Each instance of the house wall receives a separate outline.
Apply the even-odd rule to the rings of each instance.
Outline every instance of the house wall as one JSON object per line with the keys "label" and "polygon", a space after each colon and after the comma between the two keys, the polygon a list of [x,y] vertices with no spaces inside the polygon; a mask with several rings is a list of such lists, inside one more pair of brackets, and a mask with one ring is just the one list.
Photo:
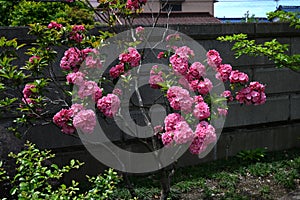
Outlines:
{"label": "house wall", "polygon": [[[212,15],[214,15],[214,5],[213,0],[184,0],[186,1],[182,1],[182,12],[194,12],[201,13],[199,12],[209,13]],[[160,8],[160,4],[161,0],[148,0],[148,1],[144,7],[144,12],[148,13],[149,12],[158,12]],[[172,0],[174,1],[168,1],[171,2],[176,2],[176,0]],[[166,1],[165,1],[163,2],[168,2]]]}
{"label": "house wall", "polygon": [[[247,72],[252,80],[256,80],[266,84],[267,101],[264,105],[258,106],[241,106],[237,104],[230,104],[228,117],[226,119],[225,126],[215,148],[204,159],[200,159],[196,156],[191,155],[187,153],[179,160],[179,165],[188,165],[197,164],[206,161],[219,159],[234,155],[241,150],[267,147],[269,151],[275,151],[285,149],[300,147],[300,74],[284,68],[281,69],[275,68],[274,64],[264,57],[253,57],[243,56],[239,59],[234,59],[234,54],[231,50],[232,45],[228,43],[222,43],[215,40],[218,36],[239,33],[245,33],[249,35],[249,38],[262,42],[276,38],[280,42],[289,44],[290,47],[289,54],[300,53],[300,32],[288,26],[288,24],[276,23],[260,23],[256,24],[246,23],[242,24],[220,24],[198,25],[184,25],[170,26],[170,28],[188,35],[198,42],[206,49],[215,49],[219,51],[222,56],[224,63],[229,63],[236,69]],[[50,125],[32,129],[28,134],[28,139],[36,143],[42,148],[50,148],[55,150],[58,154],[57,160],[64,164],[69,158],[74,157],[80,159],[86,163],[84,168],[85,172],[92,174],[103,168],[103,165],[96,160],[83,148],[80,140],[66,135],[61,134],[60,130]],[[29,44],[34,40],[33,36],[27,35],[28,28],[22,27],[0,27],[0,35],[4,36],[10,39],[17,38],[22,42]],[[111,140],[117,141],[121,139],[121,135],[115,127],[111,125]],[[21,57],[17,62],[23,63],[28,57]],[[1,123],[5,125],[11,119],[2,119]],[[149,93],[146,91],[142,91],[146,98]],[[97,34],[98,29],[92,31]],[[58,54],[62,56],[63,50]]]}

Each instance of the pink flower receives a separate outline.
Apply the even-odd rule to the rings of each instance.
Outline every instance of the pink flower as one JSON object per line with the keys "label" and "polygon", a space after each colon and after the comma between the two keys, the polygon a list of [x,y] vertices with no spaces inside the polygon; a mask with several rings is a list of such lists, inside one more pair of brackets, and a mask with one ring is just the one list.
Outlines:
{"label": "pink flower", "polygon": [[141,26],[138,26],[135,30],[135,31],[137,35],[141,34],[144,30],[145,29]]}
{"label": "pink flower", "polygon": [[120,101],[119,97],[113,94],[107,94],[109,95],[105,96],[98,100],[97,104],[97,108],[106,116],[111,118],[116,115],[117,112],[120,106]]}
{"label": "pink flower", "polygon": [[154,133],[155,135],[159,133],[162,133],[163,131],[163,127],[160,125],[158,125],[154,127]]}
{"label": "pink flower", "polygon": [[173,134],[174,134],[173,138],[176,143],[179,144],[183,144],[192,141],[194,137],[194,133],[186,121],[179,121],[175,126],[175,130]]}
{"label": "pink flower", "polygon": [[29,58],[29,62],[31,63],[35,63],[35,62],[40,60],[41,58],[38,56],[33,56]]}
{"label": "pink flower", "polygon": [[181,110],[184,112],[191,112],[191,110],[193,102],[193,98],[191,98],[189,92],[181,87],[177,86],[173,86],[169,88],[167,92],[167,97],[170,103],[170,105],[173,109],[177,110]]}
{"label": "pink flower", "polygon": [[94,94],[93,92],[92,97],[93,101],[97,102],[102,96],[102,89],[98,87],[97,86],[94,90]]}
{"label": "pink flower", "polygon": [[123,92],[122,91],[122,90],[118,88],[114,88],[112,92],[114,94],[118,96],[121,96]]}
{"label": "pink flower", "polygon": [[209,93],[212,89],[213,87],[212,83],[208,78],[204,78],[204,80],[199,82],[197,86],[197,89],[200,94],[205,95]]}
{"label": "pink flower", "polygon": [[64,57],[62,59],[60,63],[60,67],[64,70],[69,70],[78,71],[78,67],[82,62],[83,61],[81,51],[75,47],[71,47],[64,53]]}
{"label": "pink flower", "polygon": [[203,101],[204,102],[200,102],[196,104],[194,110],[193,109],[193,114],[196,118],[200,120],[207,119],[210,115],[210,109],[208,105]]}
{"label": "pink flower", "polygon": [[161,77],[163,76],[157,75],[151,75],[149,79],[149,83],[151,88],[156,89],[157,89],[161,88],[162,87],[158,84],[164,82],[163,78]]}
{"label": "pink flower", "polygon": [[226,109],[220,108],[216,109],[218,110],[218,114],[221,116],[227,116],[228,112],[228,110]]}
{"label": "pink flower", "polygon": [[82,33],[85,29],[83,25],[73,25],[72,27],[72,31],[70,33],[69,39],[72,40],[76,41],[78,43],[82,42],[83,38],[83,37]]}
{"label": "pink flower", "polygon": [[96,116],[94,112],[92,110],[88,109],[89,110],[82,110],[77,113],[74,117],[73,122],[74,127],[78,129],[79,129],[85,133],[91,133],[93,132],[96,125]]}
{"label": "pink flower", "polygon": [[135,48],[129,47],[128,49],[128,53],[123,53],[119,55],[119,59],[121,63],[128,63],[132,66],[130,67],[134,67],[138,66],[141,59],[141,55],[139,53]]}
{"label": "pink flower", "polygon": [[195,132],[195,137],[192,143],[189,148],[190,152],[193,154],[199,154],[206,150],[207,146],[212,143],[216,141],[217,137],[216,136],[214,127],[209,124],[205,121],[201,121],[197,126]]}
{"label": "pink flower", "polygon": [[168,41],[170,41],[172,39],[176,40],[180,39],[180,35],[178,34],[171,34],[167,36],[165,40]]}
{"label": "pink flower", "polygon": [[116,78],[117,78],[121,75],[123,74],[125,69],[124,68],[124,63],[119,63],[121,64],[118,64],[110,69],[109,72],[110,76],[115,79]]}
{"label": "pink flower", "polygon": [[165,81],[163,79],[162,76],[162,70],[161,72],[157,65],[154,65],[151,70],[150,73],[149,83],[151,88],[158,89],[162,87],[157,83],[161,83]]}
{"label": "pink flower", "polygon": [[66,76],[67,82],[71,84],[79,85],[83,84],[84,78],[85,78],[85,74],[82,74],[84,73],[77,71],[79,72],[74,72],[70,73]]}
{"label": "pink flower", "polygon": [[85,29],[84,25],[73,25],[72,27],[72,31],[77,32],[82,31],[80,32],[85,31]]}
{"label": "pink flower", "polygon": [[35,92],[31,91],[37,87],[33,84],[26,84],[22,92],[23,92],[24,99],[25,98],[30,98],[34,93]]}
{"label": "pink flower", "polygon": [[264,91],[265,89],[264,85],[261,84],[257,82],[251,82],[249,86],[244,88],[240,91],[238,92],[235,99],[241,103],[245,103],[247,105],[253,104],[256,105],[264,104],[266,100],[266,96]]}
{"label": "pink flower", "polygon": [[60,30],[63,26],[63,25],[53,21],[48,24],[48,29],[53,29]]}
{"label": "pink flower", "polygon": [[242,72],[237,71],[239,70],[236,70],[232,71],[229,77],[230,81],[230,83],[240,83],[244,84],[248,82],[249,79],[247,74],[246,74]]}
{"label": "pink flower", "polygon": [[72,126],[73,111],[74,110],[68,109],[63,109],[54,115],[53,120],[54,123],[61,128],[62,128],[61,131],[67,134],[71,134],[74,133],[75,129],[73,125]]}
{"label": "pink flower", "polygon": [[186,89],[191,90],[193,90],[193,88],[191,88],[190,84],[187,79],[188,78],[182,77],[178,80],[178,82],[179,84]]}
{"label": "pink flower", "polygon": [[166,117],[164,121],[165,126],[165,130],[168,132],[170,131],[174,131],[176,128],[175,127],[178,122],[183,121],[184,121],[184,119],[180,114],[176,113],[172,113],[167,116]]}
{"label": "pink flower", "polygon": [[75,115],[80,111],[84,109],[83,105],[79,104],[75,103],[77,104],[72,104],[71,108],[70,108],[73,112],[74,116]]}
{"label": "pink flower", "polygon": [[221,64],[222,60],[222,59],[219,54],[216,50],[209,50],[206,55],[207,59],[207,61],[208,65],[212,67],[212,68],[216,70],[219,65]]}
{"label": "pink flower", "polygon": [[232,69],[231,65],[227,64],[221,64],[217,69],[216,78],[224,82],[228,80],[230,75],[232,71]]}
{"label": "pink flower", "polygon": [[92,69],[97,68],[99,69],[102,68],[102,63],[100,59],[99,58],[95,58],[94,60],[93,56],[87,56],[85,60],[85,64],[87,67]]}
{"label": "pink flower", "polygon": [[97,101],[102,95],[102,91],[98,86],[96,82],[92,81],[84,81],[79,87],[78,94],[81,99],[85,98],[86,97],[91,96],[94,101]]}
{"label": "pink flower", "polygon": [[139,9],[139,1],[137,0],[127,0],[126,7],[126,8],[131,10],[134,11],[138,9]]}
{"label": "pink flower", "polygon": [[157,56],[157,59],[160,59],[165,57],[164,53],[165,54],[164,52],[159,52]]}
{"label": "pink flower", "polygon": [[185,46],[181,46],[183,47],[180,47],[175,50],[175,54],[176,54],[181,58],[185,58],[187,59],[191,57],[191,56],[195,56],[194,55],[193,49],[192,51],[189,47]]}
{"label": "pink flower", "polygon": [[129,47],[128,49],[128,53],[130,57],[129,64],[130,62],[131,67],[135,67],[138,66],[141,59],[141,55],[139,53],[135,48]]}
{"label": "pink flower", "polygon": [[225,90],[221,95],[223,97],[227,98],[227,101],[230,101],[228,102],[233,101],[234,98],[233,97],[230,91],[229,90]]}
{"label": "pink flower", "polygon": [[204,101],[203,97],[200,95],[196,96],[194,96],[194,101],[196,104],[200,103]]}
{"label": "pink flower", "polygon": [[162,142],[164,146],[169,147],[173,144],[173,137],[172,132],[166,132],[161,135]]}
{"label": "pink flower", "polygon": [[206,70],[204,65],[199,62],[194,62],[190,67],[188,72],[186,76],[188,81],[197,80],[201,78],[202,77],[206,76]]}
{"label": "pink flower", "polygon": [[171,56],[169,60],[172,65],[173,69],[176,72],[174,73],[180,75],[178,74],[185,75],[187,73],[188,67],[188,59],[186,58],[181,58],[179,55],[175,54]]}

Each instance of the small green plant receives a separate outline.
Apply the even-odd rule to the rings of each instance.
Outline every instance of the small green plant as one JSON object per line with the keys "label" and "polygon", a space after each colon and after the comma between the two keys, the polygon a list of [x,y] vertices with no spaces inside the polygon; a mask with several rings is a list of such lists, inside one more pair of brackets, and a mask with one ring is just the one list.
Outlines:
{"label": "small green plant", "polygon": [[266,199],[269,199],[270,190],[270,186],[266,185],[264,185],[264,187],[263,185],[259,191],[261,196]]}
{"label": "small green plant", "polygon": [[3,163],[4,162],[0,161],[0,182],[7,179],[8,177],[6,176],[6,172],[2,167]]}
{"label": "small green plant", "polygon": [[258,149],[248,150],[243,150],[237,154],[237,157],[243,160],[244,161],[251,161],[249,162],[255,161],[259,161],[265,157],[266,153],[266,149],[264,148],[256,148]]}
{"label": "small green plant", "polygon": [[120,179],[118,178],[117,173],[110,169],[102,176],[93,177],[89,177],[89,181],[91,184],[91,189],[84,193],[79,193],[79,183],[73,180],[69,186],[65,184],[60,184],[63,175],[73,169],[77,169],[84,164],[76,160],[71,160],[69,165],[64,166],[60,168],[55,164],[46,164],[56,156],[47,150],[40,150],[36,148],[34,144],[27,142],[25,145],[25,149],[18,154],[10,153],[9,156],[15,159],[17,164],[16,173],[13,177],[6,178],[5,171],[0,168],[0,176],[10,181],[12,188],[10,192],[12,198],[23,199],[32,199],[36,200],[49,199],[89,199],[98,199],[103,200],[108,198],[113,192]]}

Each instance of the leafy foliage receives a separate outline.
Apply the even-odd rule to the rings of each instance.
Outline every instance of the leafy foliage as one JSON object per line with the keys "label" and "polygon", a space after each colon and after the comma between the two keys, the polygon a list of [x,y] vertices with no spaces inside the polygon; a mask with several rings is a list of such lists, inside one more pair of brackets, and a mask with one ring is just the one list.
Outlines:
{"label": "leafy foliage", "polygon": [[[117,173],[110,169],[102,176],[92,177],[88,178],[91,184],[91,189],[84,193],[79,193],[79,183],[73,180],[70,186],[63,184],[58,185],[59,182],[63,175],[75,169],[79,169],[83,164],[77,160],[71,160],[69,165],[64,166],[61,168],[55,164],[51,164],[50,160],[56,156],[49,151],[37,149],[33,144],[27,142],[24,150],[17,154],[10,153],[9,156],[15,159],[17,164],[16,175],[8,179],[13,187],[10,192],[12,197],[16,197],[19,199],[88,199],[107,199],[112,194],[115,187],[119,180]],[[0,176],[5,177],[5,171],[0,169]]]}
{"label": "leafy foliage", "polygon": [[51,21],[57,21],[61,23],[78,24],[94,24],[94,12],[82,1],[76,1],[72,3],[56,2],[40,2],[21,0],[17,0],[13,1],[9,0],[0,1],[0,13],[1,18],[0,23],[1,26],[27,26],[28,24],[37,23],[47,24]]}
{"label": "leafy foliage", "polygon": [[[240,33],[242,34],[237,34],[218,37],[217,40],[224,42],[229,42],[234,43],[232,49],[235,53],[236,59],[243,55],[255,56],[266,56],[270,60],[274,62],[277,67],[284,68],[290,68],[291,70],[298,71],[300,70],[300,54],[289,55],[289,44],[282,44],[275,39],[259,44],[254,40],[250,40],[246,34]],[[277,11],[268,13],[268,18],[271,19],[278,18],[282,22],[286,22],[290,23],[290,26],[294,27],[299,30],[300,24],[299,13],[286,12],[282,11]]]}
{"label": "leafy foliage", "polygon": [[265,56],[276,64],[276,66],[282,68],[286,67],[296,71],[300,69],[300,54],[288,55],[289,45],[287,44],[282,44],[275,39],[262,43],[264,44],[259,44],[254,40],[249,40],[246,34],[240,33],[242,34],[237,34],[218,37],[217,39],[223,42],[234,42],[232,49],[235,53],[236,59],[243,55],[247,55],[256,57],[259,56]]}

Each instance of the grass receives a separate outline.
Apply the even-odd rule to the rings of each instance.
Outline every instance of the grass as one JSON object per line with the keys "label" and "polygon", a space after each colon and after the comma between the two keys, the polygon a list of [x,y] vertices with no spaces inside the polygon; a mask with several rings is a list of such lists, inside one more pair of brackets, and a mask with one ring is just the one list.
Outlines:
{"label": "grass", "polygon": [[[300,149],[295,149],[286,151],[267,153],[259,160],[253,159],[247,159],[239,157],[233,157],[227,160],[220,160],[199,165],[177,169],[172,180],[171,192],[170,199],[248,199],[274,199],[278,198],[300,186],[299,182],[300,176]],[[154,174],[147,176],[131,176],[130,179],[135,189],[137,195],[137,199],[148,200],[159,199],[160,187],[158,174]],[[120,184],[112,199],[132,199],[124,184]]]}

